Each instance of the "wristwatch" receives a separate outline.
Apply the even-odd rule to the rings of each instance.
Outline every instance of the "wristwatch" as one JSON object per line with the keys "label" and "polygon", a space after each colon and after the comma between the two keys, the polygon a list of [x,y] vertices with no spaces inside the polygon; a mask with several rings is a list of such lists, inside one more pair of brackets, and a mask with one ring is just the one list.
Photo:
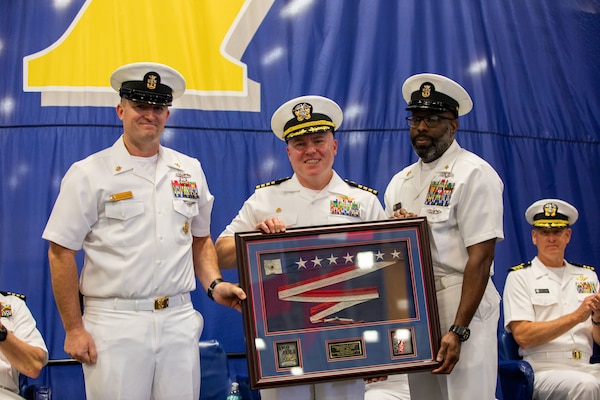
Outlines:
{"label": "wristwatch", "polygon": [[456,325],[452,325],[449,330],[451,332],[455,332],[458,336],[460,341],[463,342],[467,340],[470,336],[470,329],[467,327],[460,326]]}
{"label": "wristwatch", "polygon": [[220,283],[224,282],[224,280],[220,278],[217,278],[210,284],[207,290],[207,294],[210,299],[214,301],[215,300],[213,294],[214,288]]}
{"label": "wristwatch", "polygon": [[6,328],[3,324],[0,328],[0,342],[5,341],[7,337],[7,333],[8,333]]}

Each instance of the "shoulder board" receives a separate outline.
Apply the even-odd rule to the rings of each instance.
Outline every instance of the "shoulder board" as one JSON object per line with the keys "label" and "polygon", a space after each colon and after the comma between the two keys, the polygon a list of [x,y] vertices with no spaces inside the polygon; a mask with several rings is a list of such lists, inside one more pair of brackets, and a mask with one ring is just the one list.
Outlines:
{"label": "shoulder board", "polygon": [[570,262],[568,263],[570,264],[577,267],[588,269],[594,271],[595,271],[595,268],[591,266],[578,263]]}
{"label": "shoulder board", "polygon": [[8,291],[0,291],[1,294],[5,296],[11,296],[11,295],[16,297],[24,301],[26,300],[26,296],[21,294],[16,293]]}
{"label": "shoulder board", "polygon": [[287,177],[268,182],[261,184],[255,186],[255,189],[258,189],[270,186],[277,185],[281,183],[290,179],[292,178],[290,177]]}
{"label": "shoulder board", "polygon": [[509,269],[509,272],[514,271],[520,270],[526,268],[531,267],[532,264],[530,260],[529,262],[525,263],[522,263],[518,265],[514,266]]}
{"label": "shoulder board", "polygon": [[373,194],[376,195],[378,194],[378,191],[376,190],[357,183],[356,182],[345,179],[344,182],[345,182],[350,186],[358,188],[364,190]]}

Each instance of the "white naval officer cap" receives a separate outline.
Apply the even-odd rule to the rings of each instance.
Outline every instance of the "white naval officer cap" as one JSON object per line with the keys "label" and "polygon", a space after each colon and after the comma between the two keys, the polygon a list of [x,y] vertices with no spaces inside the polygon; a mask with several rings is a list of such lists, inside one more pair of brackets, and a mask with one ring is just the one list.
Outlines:
{"label": "white naval officer cap", "polygon": [[125,65],[118,68],[112,73],[110,80],[112,88],[119,92],[120,97],[137,102],[170,106],[173,100],[184,94],[186,82],[182,75],[174,69],[166,65],[152,62],[138,62]]}
{"label": "white naval officer cap", "polygon": [[341,125],[343,118],[343,113],[339,105],[329,98],[313,95],[308,95],[295,98],[288,101],[279,107],[272,116],[271,121],[271,128],[273,132],[279,139],[287,141],[291,138],[311,133],[323,132],[330,131],[335,132]]}
{"label": "white naval officer cap", "polygon": [[578,212],[576,208],[570,204],[562,200],[556,199],[541,199],[529,206],[525,213],[526,220],[535,228],[564,228],[574,224],[578,218]]}
{"label": "white naval officer cap", "polygon": [[421,73],[409,77],[404,83],[402,87],[402,92],[404,100],[408,103],[406,110],[411,110],[423,109],[439,111],[451,111],[456,117],[465,115],[471,111],[473,103],[467,91],[458,83],[442,75],[427,73]]}

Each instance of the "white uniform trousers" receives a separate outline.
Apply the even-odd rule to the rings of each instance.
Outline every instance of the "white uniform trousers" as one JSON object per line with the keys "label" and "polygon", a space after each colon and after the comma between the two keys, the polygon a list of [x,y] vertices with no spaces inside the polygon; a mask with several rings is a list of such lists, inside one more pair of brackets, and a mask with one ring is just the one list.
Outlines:
{"label": "white uniform trousers", "polygon": [[6,389],[2,387],[0,387],[0,400],[14,400],[16,399],[20,400],[24,400],[24,398],[13,392]]}
{"label": "white uniform trousers", "polygon": [[[471,333],[470,337],[467,341],[462,343],[460,357],[451,374],[433,374],[429,371],[409,373],[409,386],[412,399],[461,400],[491,400],[495,399],[498,357],[497,352],[497,331],[500,311],[499,307],[500,297],[493,283],[490,279],[480,304],[469,326]],[[443,288],[437,287],[437,300],[440,317],[440,323],[442,334],[447,333],[453,321],[461,294],[462,282],[458,282],[449,287]]]}
{"label": "white uniform trousers", "polygon": [[561,360],[560,363],[549,361],[530,361],[534,370],[534,399],[541,400],[600,400],[600,365],[596,364],[583,363],[579,361],[575,361]]}
{"label": "white uniform trousers", "polygon": [[350,380],[320,383],[312,385],[308,385],[288,386],[279,388],[267,389],[260,390],[261,399],[264,400],[363,400],[365,391],[364,381],[361,378],[356,380]]}
{"label": "white uniform trousers", "polygon": [[84,314],[85,327],[94,339],[98,354],[97,364],[83,364],[87,400],[198,400],[200,391],[200,374],[199,341],[203,326],[203,318],[193,307],[192,303],[188,301],[184,304],[153,311],[134,311],[109,309],[102,307],[86,306]]}
{"label": "white uniform trousers", "polygon": [[387,377],[387,380],[365,384],[365,400],[411,400],[408,379],[408,374],[400,374],[398,375],[391,375]]}

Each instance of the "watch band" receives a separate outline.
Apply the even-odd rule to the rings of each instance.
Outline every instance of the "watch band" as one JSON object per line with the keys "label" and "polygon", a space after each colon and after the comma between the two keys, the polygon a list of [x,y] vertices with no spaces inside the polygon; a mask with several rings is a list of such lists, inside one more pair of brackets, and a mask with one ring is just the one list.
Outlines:
{"label": "watch band", "polygon": [[460,341],[463,342],[469,339],[470,335],[470,329],[467,327],[455,325],[452,325],[448,331],[453,332],[458,335]]}
{"label": "watch band", "polygon": [[214,299],[213,292],[215,287],[220,283],[224,282],[225,281],[221,278],[217,278],[210,284],[207,290],[207,294],[210,299],[214,301]]}
{"label": "watch band", "polygon": [[4,325],[3,324],[0,328],[0,342],[2,342],[6,340],[8,331]]}

